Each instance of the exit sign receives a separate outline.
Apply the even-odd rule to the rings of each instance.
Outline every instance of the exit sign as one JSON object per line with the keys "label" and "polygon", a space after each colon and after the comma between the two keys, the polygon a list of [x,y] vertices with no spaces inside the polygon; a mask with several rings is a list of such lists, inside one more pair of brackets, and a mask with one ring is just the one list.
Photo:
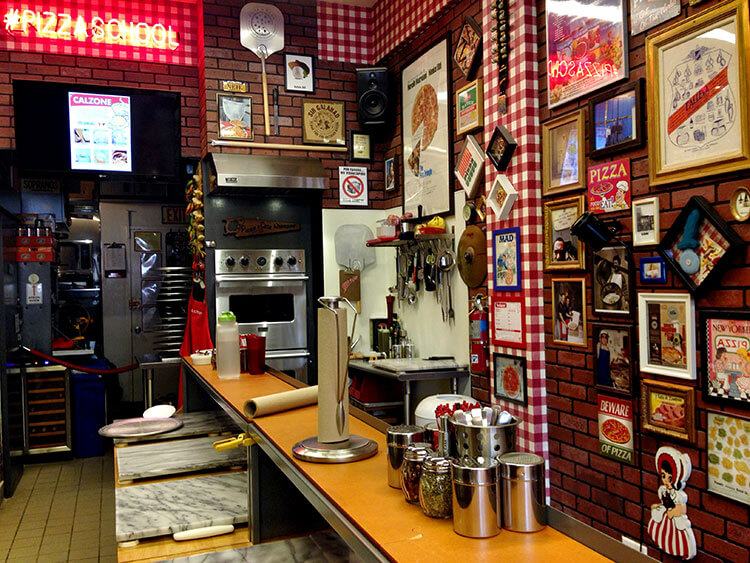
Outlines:
{"label": "exit sign", "polygon": [[182,225],[188,223],[185,207],[177,206],[162,206],[162,224],[169,225]]}

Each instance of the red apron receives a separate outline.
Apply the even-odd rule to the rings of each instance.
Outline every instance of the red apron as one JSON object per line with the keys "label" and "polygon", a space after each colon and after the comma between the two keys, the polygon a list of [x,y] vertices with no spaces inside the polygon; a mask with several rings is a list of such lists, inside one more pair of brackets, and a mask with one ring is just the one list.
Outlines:
{"label": "red apron", "polygon": [[[188,307],[188,318],[184,336],[180,351],[180,356],[187,356],[198,350],[205,349],[212,349],[213,345],[210,333],[207,309],[207,304],[203,301],[198,301],[194,299],[191,291]],[[183,399],[182,366],[179,386],[178,405],[178,409],[182,407]]]}

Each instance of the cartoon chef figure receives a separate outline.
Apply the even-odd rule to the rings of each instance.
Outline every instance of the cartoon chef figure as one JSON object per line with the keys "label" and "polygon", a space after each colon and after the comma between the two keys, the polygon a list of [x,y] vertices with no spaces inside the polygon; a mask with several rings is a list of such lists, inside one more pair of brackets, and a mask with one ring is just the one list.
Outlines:
{"label": "cartoon chef figure", "polygon": [[613,209],[629,209],[626,201],[626,195],[629,191],[629,187],[627,182],[623,180],[619,180],[616,185],[616,193],[614,197],[614,202]]}

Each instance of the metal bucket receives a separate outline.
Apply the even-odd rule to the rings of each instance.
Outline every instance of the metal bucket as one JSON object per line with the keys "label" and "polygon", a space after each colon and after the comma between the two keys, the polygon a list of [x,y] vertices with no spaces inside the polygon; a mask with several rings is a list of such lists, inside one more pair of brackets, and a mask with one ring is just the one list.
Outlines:
{"label": "metal bucket", "polygon": [[505,453],[515,451],[516,447],[517,429],[519,422],[518,418],[513,418],[511,422],[503,425],[489,426],[473,426],[457,423],[450,419],[448,421],[448,437],[450,456],[460,461],[467,458],[479,463],[484,466],[488,466],[493,460]]}

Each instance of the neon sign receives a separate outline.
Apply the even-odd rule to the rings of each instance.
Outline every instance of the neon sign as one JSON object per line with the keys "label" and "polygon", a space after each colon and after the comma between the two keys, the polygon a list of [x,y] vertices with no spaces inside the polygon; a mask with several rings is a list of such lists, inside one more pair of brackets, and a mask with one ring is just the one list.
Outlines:
{"label": "neon sign", "polygon": [[113,18],[107,19],[97,16],[86,18],[81,15],[74,16],[68,13],[33,10],[22,8],[9,7],[3,18],[4,31],[14,36],[19,35],[29,37],[33,35],[47,39],[75,41],[149,48],[173,51],[180,47],[179,34],[169,25]]}
{"label": "neon sign", "polygon": [[550,60],[548,63],[548,73],[550,79],[555,79],[570,78],[574,79],[597,78],[610,78],[618,76],[620,70],[617,65],[610,63],[603,63],[581,60],[583,61]]}

